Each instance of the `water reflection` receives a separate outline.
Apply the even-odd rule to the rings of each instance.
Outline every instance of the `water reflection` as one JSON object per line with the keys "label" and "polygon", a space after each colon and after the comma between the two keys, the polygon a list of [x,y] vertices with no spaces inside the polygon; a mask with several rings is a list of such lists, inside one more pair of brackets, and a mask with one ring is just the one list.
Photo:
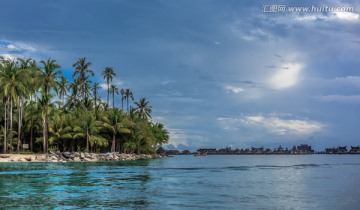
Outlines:
{"label": "water reflection", "polygon": [[112,208],[124,207],[135,208],[146,208],[150,202],[144,194],[148,189],[147,183],[152,179],[151,174],[143,170],[149,165],[149,161],[132,161],[127,162],[95,163],[34,163],[30,164],[16,163],[12,163],[0,164],[0,202],[3,208],[11,207],[13,208],[30,207],[67,208],[100,208],[104,206]]}
{"label": "water reflection", "polygon": [[291,208],[300,209],[356,209],[360,204],[358,197],[360,196],[360,156],[223,156],[198,158],[190,156],[154,160],[125,162],[83,163],[0,163],[0,203],[4,209],[13,208],[21,209],[26,207],[35,209],[48,208],[69,209],[73,208],[80,209],[183,209],[185,208],[200,209],[285,209]]}

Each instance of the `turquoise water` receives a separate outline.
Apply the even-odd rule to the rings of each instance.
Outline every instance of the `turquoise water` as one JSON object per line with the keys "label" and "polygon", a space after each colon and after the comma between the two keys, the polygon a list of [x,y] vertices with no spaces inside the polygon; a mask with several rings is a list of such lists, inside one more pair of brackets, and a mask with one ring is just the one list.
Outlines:
{"label": "turquoise water", "polygon": [[0,204],[2,209],[143,209],[359,209],[360,203],[360,155],[346,155],[342,156],[322,155],[291,156],[283,155],[263,156],[208,156],[204,157],[182,156],[152,160],[125,162],[84,163],[0,163]]}

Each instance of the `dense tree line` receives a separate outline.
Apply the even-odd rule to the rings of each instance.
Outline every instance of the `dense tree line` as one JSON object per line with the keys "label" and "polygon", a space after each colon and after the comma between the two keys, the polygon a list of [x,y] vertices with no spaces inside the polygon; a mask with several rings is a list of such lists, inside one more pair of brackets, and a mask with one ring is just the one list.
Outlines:
{"label": "dense tree line", "polygon": [[[169,134],[163,124],[151,122],[151,116],[152,108],[144,97],[135,103],[132,91],[128,88],[122,89],[111,83],[116,74],[112,67],[105,67],[102,74],[107,84],[107,102],[103,102],[99,96],[100,84],[91,80],[95,75],[91,68],[91,63],[85,57],[80,59],[73,64],[74,71],[71,82],[64,76],[59,64],[53,59],[43,60],[38,63],[32,59],[20,59],[12,60],[0,57],[0,96],[2,100],[0,104],[0,147],[4,153],[19,152],[23,150],[23,144],[29,145],[29,151],[48,153],[48,150],[101,152],[114,151],[129,153],[154,153],[157,148],[169,140]],[[116,97],[121,93],[121,109],[115,106]],[[113,99],[110,107],[110,95]],[[126,110],[124,110],[124,102],[126,102]]]}

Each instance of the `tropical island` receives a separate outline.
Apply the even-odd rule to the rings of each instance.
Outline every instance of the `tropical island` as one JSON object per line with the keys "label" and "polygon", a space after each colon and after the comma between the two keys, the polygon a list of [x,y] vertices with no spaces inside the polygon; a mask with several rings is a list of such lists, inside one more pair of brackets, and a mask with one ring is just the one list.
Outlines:
{"label": "tropical island", "polygon": [[[105,67],[101,76],[107,81],[107,101],[102,101],[99,95],[100,84],[94,81],[94,72],[91,68],[92,64],[84,57],[77,60],[72,66],[74,70],[71,78],[66,78],[59,64],[53,59],[42,60],[38,62],[33,59],[19,58],[12,60],[0,56],[0,96],[2,100],[0,107],[0,148],[3,154],[0,159],[15,157],[28,161],[41,160],[45,155],[47,161],[49,157],[59,160],[111,160],[136,159],[153,158],[158,148],[169,140],[169,133],[163,124],[153,122],[151,118],[152,107],[146,97],[134,102],[134,94],[130,88],[119,89],[112,81],[116,74],[112,67]],[[121,93],[121,109],[115,106],[116,97]],[[31,156],[19,156],[22,154],[38,154]],[[12,161],[20,160],[12,158]]]}

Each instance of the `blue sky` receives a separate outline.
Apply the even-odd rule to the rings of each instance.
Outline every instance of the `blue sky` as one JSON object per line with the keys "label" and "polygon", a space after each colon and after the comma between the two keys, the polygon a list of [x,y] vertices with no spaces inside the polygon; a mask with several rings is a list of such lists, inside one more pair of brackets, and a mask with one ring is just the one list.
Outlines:
{"label": "blue sky", "polygon": [[[96,73],[96,81],[106,84],[100,75],[105,66],[112,66],[118,75],[113,82],[120,88],[132,88],[136,101],[141,97],[147,98],[153,107],[153,120],[165,124],[171,135],[170,144],[181,149],[205,147],[238,147],[263,146],[273,148],[280,144],[287,147],[304,143],[310,144],[317,149],[342,145],[360,145],[360,36],[360,9],[358,1],[291,0],[287,1],[194,0],[123,0],[71,0],[58,1],[36,0],[0,0],[0,54],[8,58],[27,57],[39,60],[51,57],[57,60],[68,76],[72,73],[71,66],[79,57],[87,57]],[[281,5],[287,6],[352,6],[353,12],[288,12],[266,13],[261,11],[264,5]],[[106,100],[106,92],[103,87],[101,97]],[[116,103],[121,106],[120,96]]]}

